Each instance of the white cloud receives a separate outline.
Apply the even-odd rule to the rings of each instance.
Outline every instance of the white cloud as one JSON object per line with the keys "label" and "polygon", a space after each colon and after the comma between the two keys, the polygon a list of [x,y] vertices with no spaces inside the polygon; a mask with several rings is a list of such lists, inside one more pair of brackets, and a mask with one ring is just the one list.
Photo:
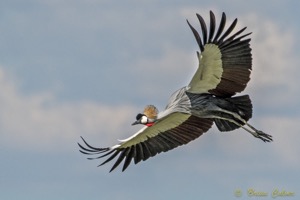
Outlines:
{"label": "white cloud", "polygon": [[175,90],[187,85],[191,79],[193,74],[197,70],[198,63],[195,51],[187,52],[178,48],[174,46],[167,46],[163,48],[163,52],[161,56],[157,59],[151,58],[144,58],[138,59],[134,66],[133,70],[143,79],[138,86],[139,92],[142,95],[148,96],[150,99],[154,99],[159,96],[165,96],[165,103],[167,103],[167,100]]}
{"label": "white cloud", "polygon": [[266,130],[270,130],[270,134],[272,134],[274,138],[274,141],[272,145],[272,150],[274,158],[281,160],[281,165],[286,166],[290,168],[297,169],[300,167],[300,156],[299,158],[300,150],[298,142],[300,139],[300,128],[298,125],[300,121],[300,116],[290,117],[285,117],[275,116],[273,117],[269,117],[261,119],[261,123],[262,127]]}
{"label": "white cloud", "polygon": [[263,16],[258,16],[254,14],[248,14],[242,17],[243,24],[248,24],[249,30],[254,33],[251,36],[252,39],[251,44],[253,56],[253,70],[249,87],[251,92],[264,97],[264,98],[260,103],[264,106],[276,109],[283,106],[299,104],[297,97],[300,97],[298,86],[300,82],[297,76],[300,72],[300,68],[298,66],[299,60],[298,56],[294,53],[294,46],[297,42],[295,35],[292,29],[285,30],[273,21],[269,19],[264,19]]}
{"label": "white cloud", "polygon": [[13,82],[7,78],[6,73],[0,69],[0,103],[0,120],[2,140],[4,146],[10,146],[13,148],[37,148],[41,150],[53,148],[58,145],[68,145],[80,140],[79,135],[85,136],[88,139],[96,138],[101,142],[97,145],[112,145],[120,138],[129,136],[133,130],[129,124],[134,120],[137,109],[129,105],[116,106],[104,105],[94,102],[60,102],[55,99],[55,95],[50,92],[27,96],[20,93]]}
{"label": "white cloud", "polygon": [[[203,18],[208,26],[209,26],[209,22],[210,18],[209,11],[211,11],[213,12],[215,16],[217,21],[217,26],[221,18],[221,10],[220,12],[219,8],[213,7],[185,7],[180,10],[180,15],[185,18],[189,20],[191,23],[196,24],[200,27],[198,20],[196,16],[196,13],[200,14]],[[200,31],[200,28],[199,29]]]}

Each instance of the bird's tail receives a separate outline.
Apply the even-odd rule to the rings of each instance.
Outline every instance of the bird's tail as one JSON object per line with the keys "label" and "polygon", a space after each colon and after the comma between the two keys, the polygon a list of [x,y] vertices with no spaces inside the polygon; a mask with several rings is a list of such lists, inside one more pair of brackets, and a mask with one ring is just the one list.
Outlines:
{"label": "bird's tail", "polygon": [[[235,97],[222,99],[222,101],[219,101],[218,106],[221,108],[237,114],[243,119],[247,122],[252,116],[252,104],[249,95],[242,95],[244,96],[239,96]],[[241,127],[227,120],[215,118],[214,120],[216,125],[220,131],[230,131],[238,128]],[[243,125],[244,123],[240,121],[238,121],[238,123]],[[229,117],[236,121],[233,116]]]}

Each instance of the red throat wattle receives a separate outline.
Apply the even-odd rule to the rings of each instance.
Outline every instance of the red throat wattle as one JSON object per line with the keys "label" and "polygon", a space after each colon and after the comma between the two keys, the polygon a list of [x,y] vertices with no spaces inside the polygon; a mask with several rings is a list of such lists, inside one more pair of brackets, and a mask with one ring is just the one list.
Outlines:
{"label": "red throat wattle", "polygon": [[145,124],[146,126],[151,127],[154,123],[155,122],[152,122]]}

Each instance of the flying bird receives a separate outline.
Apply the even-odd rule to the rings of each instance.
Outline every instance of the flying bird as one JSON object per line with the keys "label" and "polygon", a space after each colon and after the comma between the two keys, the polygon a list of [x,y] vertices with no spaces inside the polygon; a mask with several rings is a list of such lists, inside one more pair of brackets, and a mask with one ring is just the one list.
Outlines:
{"label": "flying bird", "polygon": [[226,16],[223,11],[219,26],[217,27],[214,13],[210,10],[210,19],[209,30],[203,18],[198,13],[196,15],[199,21],[202,32],[201,36],[193,26],[187,21],[188,25],[192,31],[200,50],[197,54],[199,65],[196,72],[187,86],[181,88],[172,94],[165,109],[159,113],[155,106],[151,105],[146,106],[142,113],[137,114],[136,121],[131,125],[142,124],[144,127],[127,139],[119,140],[119,143],[111,147],[103,148],[97,148],[90,145],[81,137],[84,144],[78,144],[83,154],[94,155],[98,156],[88,159],[94,159],[107,158],[98,166],[102,166],[115,158],[117,158],[110,171],[111,172],[124,160],[122,171],[124,171],[130,164],[132,160],[136,164],[162,152],[166,152],[182,145],[186,144],[200,136],[211,128],[214,123],[221,132],[242,128],[254,136],[265,142],[271,142],[273,137],[253,127],[247,122],[252,116],[252,104],[249,95],[235,96],[235,94],[243,91],[250,79],[250,75],[252,68],[252,58],[250,44],[250,38],[246,38],[252,33],[241,34],[245,31],[246,27],[242,28],[238,32],[233,31],[237,23],[237,18],[232,22],[229,27],[225,29],[226,20]]}

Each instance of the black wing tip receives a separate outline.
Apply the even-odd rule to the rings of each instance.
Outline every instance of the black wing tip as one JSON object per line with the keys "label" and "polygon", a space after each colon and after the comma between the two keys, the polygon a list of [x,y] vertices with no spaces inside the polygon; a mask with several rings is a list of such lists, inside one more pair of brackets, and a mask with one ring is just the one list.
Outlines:
{"label": "black wing tip", "polygon": [[[98,165],[97,167],[99,167],[107,163],[117,156],[121,151],[117,149],[109,148],[111,147],[102,148],[98,148],[94,147],[87,143],[85,139],[81,136],[80,136],[86,146],[86,147],[79,143],[77,143],[80,148],[79,151],[80,152],[83,154],[88,155],[102,154],[103,155],[93,158],[90,157],[86,159],[90,160],[99,159],[107,156],[110,155],[105,161]],[[111,169],[109,172],[111,172],[119,165],[115,163],[115,164]],[[114,152],[115,153],[111,155],[110,154]],[[125,170],[124,168],[123,172]]]}
{"label": "black wing tip", "polygon": [[131,152],[132,148],[128,148],[122,149],[106,147],[107,148],[98,148],[94,147],[87,143],[87,141],[81,136],[80,136],[85,145],[85,146],[79,143],[80,142],[77,143],[79,147],[80,147],[79,152],[86,155],[90,155],[103,154],[99,156],[94,158],[92,157],[86,159],[91,160],[98,159],[109,156],[109,157],[96,167],[99,167],[109,162],[118,156],[118,158],[110,170],[109,173],[111,172],[118,167],[121,162],[126,158],[125,162],[122,169],[122,172],[124,172],[130,164],[131,161],[134,156],[132,155],[134,154],[128,154]]}
{"label": "black wing tip", "polygon": [[197,43],[198,43],[198,45],[201,51],[204,51],[204,45],[206,45],[202,43],[202,40],[199,34],[195,28],[190,24],[188,20],[187,21],[188,25],[192,31]]}
{"label": "black wing tip", "polygon": [[[209,11],[210,17],[210,28],[208,33],[205,22],[202,17],[199,13],[195,13],[200,23],[202,32],[201,38],[200,36],[194,27],[190,24],[188,20],[187,21],[187,22],[193,33],[202,53],[204,50],[204,46],[209,43],[211,43],[221,46],[226,45],[231,42],[229,41],[236,40],[242,41],[243,38],[253,33],[251,32],[241,36],[239,35],[248,27],[245,27],[231,36],[229,36],[230,34],[234,29],[238,21],[238,18],[235,18],[231,24],[230,27],[225,29],[226,21],[226,13],[222,12],[221,20],[217,31],[215,31],[216,27],[216,20],[214,12],[211,10]],[[208,37],[207,39],[207,35],[209,35]]]}
{"label": "black wing tip", "polygon": [[[80,136],[86,146],[83,145],[78,142],[77,145],[78,145],[80,149],[79,150],[82,154],[89,155],[101,154],[111,150],[111,148],[110,147],[102,148],[97,148],[92,146],[85,141],[87,140],[84,140],[84,138]],[[92,158],[87,158],[90,159],[94,159]]]}

